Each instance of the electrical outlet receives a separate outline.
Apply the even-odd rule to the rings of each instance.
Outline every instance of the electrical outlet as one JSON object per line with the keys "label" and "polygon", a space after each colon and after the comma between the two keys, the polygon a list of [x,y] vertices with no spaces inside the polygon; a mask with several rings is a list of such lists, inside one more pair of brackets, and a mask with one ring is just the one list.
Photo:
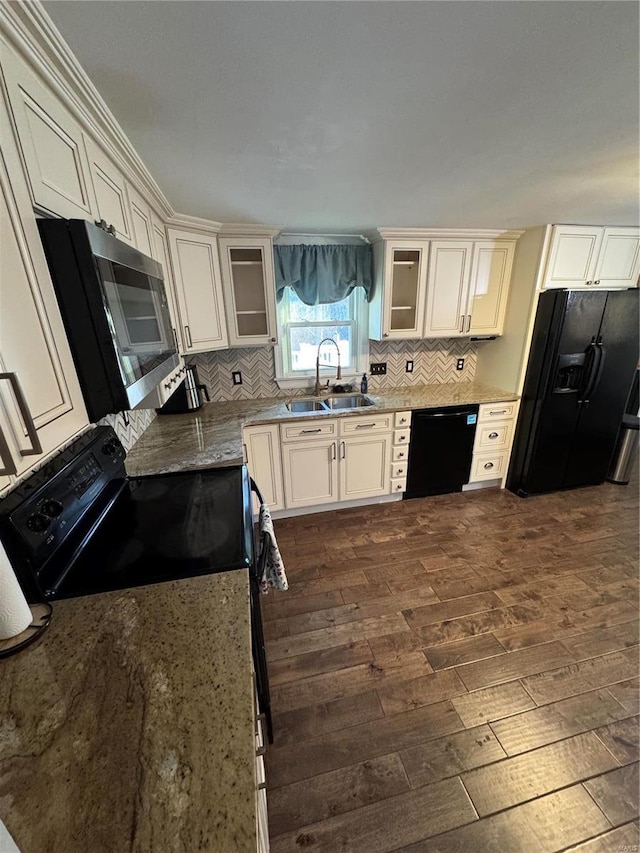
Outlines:
{"label": "electrical outlet", "polygon": [[456,369],[457,371],[463,370],[464,366],[465,360],[464,358],[459,358],[458,360],[457,358]]}
{"label": "electrical outlet", "polygon": [[232,373],[232,377],[233,385],[242,385],[242,375],[240,371],[233,371]]}
{"label": "electrical outlet", "polygon": [[385,375],[387,371],[387,365],[386,361],[381,363],[370,363],[370,373],[372,376],[379,375]]}
{"label": "electrical outlet", "polygon": [[406,371],[407,373],[411,373],[413,372],[414,364],[413,360],[407,360],[406,363]]}

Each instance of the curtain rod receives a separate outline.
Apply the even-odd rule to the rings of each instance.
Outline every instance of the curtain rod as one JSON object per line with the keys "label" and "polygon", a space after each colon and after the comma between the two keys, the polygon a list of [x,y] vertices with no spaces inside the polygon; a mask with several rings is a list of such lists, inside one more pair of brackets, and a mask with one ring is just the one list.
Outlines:
{"label": "curtain rod", "polygon": [[282,237],[304,237],[327,238],[325,237],[334,238],[358,238],[367,244],[370,244],[370,240],[365,236],[361,234],[328,233],[293,232],[280,232],[276,238],[276,240]]}

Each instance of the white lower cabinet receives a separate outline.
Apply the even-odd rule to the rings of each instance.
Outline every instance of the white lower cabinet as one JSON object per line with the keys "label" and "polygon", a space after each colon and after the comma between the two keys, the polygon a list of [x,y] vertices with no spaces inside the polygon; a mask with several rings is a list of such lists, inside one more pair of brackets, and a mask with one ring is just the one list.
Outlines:
{"label": "white lower cabinet", "polygon": [[332,503],[339,501],[337,441],[333,439],[319,438],[311,438],[282,444],[282,455],[285,501],[287,509]]}
{"label": "white lower cabinet", "polygon": [[480,405],[476,430],[469,483],[473,483],[486,481],[503,480],[507,475],[514,433],[515,419],[518,403],[513,401],[484,404]]}
{"label": "white lower cabinet", "polygon": [[389,495],[392,457],[393,415],[388,413],[371,416],[346,417],[339,420],[306,421],[281,425],[282,453],[285,506],[289,509]]}
{"label": "white lower cabinet", "polygon": [[349,500],[389,494],[389,467],[391,456],[391,433],[344,437],[340,443],[340,465],[339,470],[340,500]]}
{"label": "white lower cabinet", "polygon": [[244,428],[243,434],[249,472],[259,488],[266,503],[271,510],[279,510],[284,508],[284,497],[282,475],[282,460],[279,429],[277,425],[260,425]]}
{"label": "white lower cabinet", "polygon": [[[9,134],[5,134],[0,161],[1,250],[0,255],[0,480],[0,489],[7,486],[7,476],[20,475],[73,436],[88,424],[87,415],[39,236],[25,177],[22,172],[17,149]],[[8,127],[4,105],[0,96],[0,118],[3,126]]]}

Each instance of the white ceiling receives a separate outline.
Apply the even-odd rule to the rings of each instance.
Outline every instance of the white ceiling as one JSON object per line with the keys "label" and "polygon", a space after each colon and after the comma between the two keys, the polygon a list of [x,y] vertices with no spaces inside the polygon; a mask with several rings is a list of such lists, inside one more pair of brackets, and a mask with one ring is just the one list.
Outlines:
{"label": "white ceiling", "polygon": [[638,3],[629,2],[265,2],[150,2],[102,0],[81,3],[57,0],[43,4],[176,210],[184,213],[230,222],[254,222],[300,230],[365,230],[379,226],[520,227],[550,222],[632,224],[638,223],[638,134],[639,108]]}

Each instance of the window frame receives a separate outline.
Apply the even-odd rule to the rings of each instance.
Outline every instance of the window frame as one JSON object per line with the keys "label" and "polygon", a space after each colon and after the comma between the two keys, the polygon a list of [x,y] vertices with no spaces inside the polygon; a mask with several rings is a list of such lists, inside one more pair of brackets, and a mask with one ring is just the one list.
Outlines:
{"label": "window frame", "polygon": [[[352,301],[349,320],[291,321],[287,320],[288,310],[287,296],[292,292],[292,288],[286,288],[284,299],[276,305],[277,336],[278,341],[274,348],[275,381],[282,389],[297,388],[309,388],[312,392],[315,381],[315,368],[303,371],[293,371],[291,366],[290,343],[288,332],[289,328],[303,328],[339,326],[349,326],[352,330],[353,366],[342,369],[343,380],[352,383],[368,370],[369,347],[368,332],[368,305],[363,288],[355,288],[347,299]],[[335,380],[336,367],[320,365],[320,382]]]}

